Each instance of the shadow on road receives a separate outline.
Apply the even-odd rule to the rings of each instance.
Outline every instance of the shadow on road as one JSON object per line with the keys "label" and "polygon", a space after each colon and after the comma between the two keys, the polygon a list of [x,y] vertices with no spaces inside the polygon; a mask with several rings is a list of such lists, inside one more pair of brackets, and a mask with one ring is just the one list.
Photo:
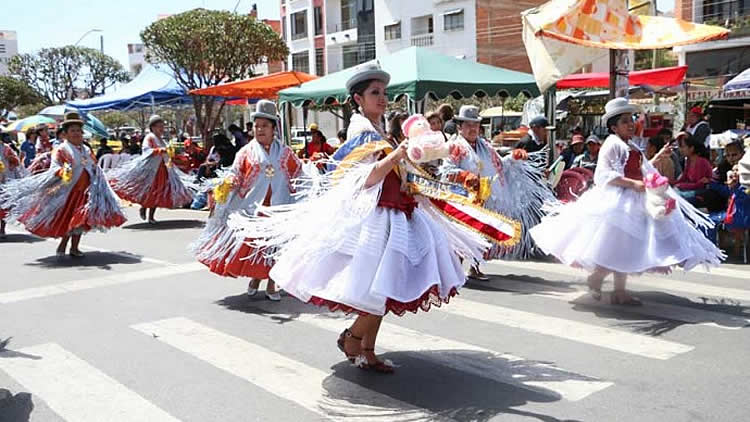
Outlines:
{"label": "shadow on road", "polygon": [[34,405],[30,393],[22,392],[13,395],[9,390],[0,388],[0,422],[26,422],[30,420],[30,416],[34,408]]}
{"label": "shadow on road", "polygon": [[321,308],[313,305],[303,304],[282,291],[282,301],[274,304],[266,299],[263,290],[259,290],[255,296],[250,297],[246,294],[241,294],[233,296],[229,296],[215,302],[229,310],[253,314],[266,316],[273,321],[282,324],[296,320],[302,314],[328,314],[327,310]]}
{"label": "shadow on road", "polygon": [[[398,366],[394,375],[384,375],[363,371],[346,362],[342,362],[332,367],[334,372],[322,384],[328,396],[320,406],[332,417],[356,416],[361,410],[353,406],[372,406],[367,409],[371,420],[389,420],[398,414],[402,419],[412,416],[417,420],[487,421],[501,414],[514,414],[549,422],[561,422],[559,418],[513,408],[530,402],[547,403],[560,400],[556,393],[539,388],[534,391],[529,388],[496,381],[487,376],[479,376],[436,363],[431,357],[447,353],[453,358],[459,357],[463,360],[474,361],[486,367],[495,367],[502,371],[505,365],[512,371],[517,370],[519,380],[531,381],[535,378],[521,368],[512,368],[518,362],[510,362],[489,353],[451,351],[411,352],[395,352],[383,354],[381,358],[392,360]],[[403,405],[399,408],[393,408],[393,401],[380,402],[374,397],[362,391],[371,390],[397,400]],[[366,390],[353,390],[339,380],[345,380],[361,386]],[[547,377],[537,371],[537,380],[548,381],[555,377]],[[432,415],[417,414],[415,408],[426,410]]]}
{"label": "shadow on road", "polygon": [[7,234],[6,239],[0,239],[0,244],[5,243],[27,243],[27,244],[43,242],[46,240],[30,234],[17,233]]}
{"label": "shadow on road", "polygon": [[26,263],[25,265],[52,269],[57,268],[72,268],[76,267],[83,268],[90,268],[95,267],[101,269],[108,270],[112,269],[111,265],[120,264],[136,264],[141,262],[141,257],[124,252],[112,252],[93,251],[86,252],[84,257],[80,258],[76,258],[66,255],[62,257],[50,256],[38,259],[31,263]]}
{"label": "shadow on road", "polygon": [[165,220],[163,221],[159,221],[155,224],[150,224],[146,222],[122,226],[123,229],[134,230],[159,231],[200,228],[204,226],[205,222],[201,220]]}

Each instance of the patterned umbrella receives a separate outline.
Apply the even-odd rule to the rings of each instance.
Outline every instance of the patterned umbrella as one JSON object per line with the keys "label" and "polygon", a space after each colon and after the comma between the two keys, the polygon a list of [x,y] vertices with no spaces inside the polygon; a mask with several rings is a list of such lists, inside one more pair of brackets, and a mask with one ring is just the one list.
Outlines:
{"label": "patterned umbrella", "polygon": [[94,135],[106,138],[108,137],[107,128],[101,121],[91,114],[76,109],[67,105],[56,105],[47,107],[38,113],[40,115],[50,117],[60,121],[64,118],[64,114],[68,112],[77,112],[82,116],[85,123],[84,129]]}
{"label": "patterned umbrella", "polygon": [[7,132],[14,131],[19,132],[23,132],[40,124],[44,124],[53,125],[56,123],[55,120],[49,117],[38,115],[34,115],[10,123],[6,126],[5,131]]}

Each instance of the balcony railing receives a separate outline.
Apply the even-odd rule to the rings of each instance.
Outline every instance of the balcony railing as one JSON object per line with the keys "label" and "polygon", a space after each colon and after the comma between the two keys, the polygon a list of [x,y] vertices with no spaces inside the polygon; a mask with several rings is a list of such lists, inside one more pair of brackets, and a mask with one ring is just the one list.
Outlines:
{"label": "balcony railing", "polygon": [[434,34],[430,33],[426,34],[415,35],[411,37],[411,46],[422,47],[432,46],[434,43]]}
{"label": "balcony railing", "polygon": [[344,21],[340,23],[332,24],[327,25],[327,33],[334,33],[351,29],[357,28],[357,19],[355,18]]}

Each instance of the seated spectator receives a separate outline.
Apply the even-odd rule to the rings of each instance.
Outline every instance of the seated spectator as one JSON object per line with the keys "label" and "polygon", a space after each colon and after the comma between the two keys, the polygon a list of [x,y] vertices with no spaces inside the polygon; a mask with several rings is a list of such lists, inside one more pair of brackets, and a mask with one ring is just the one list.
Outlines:
{"label": "seated spectator", "polygon": [[324,159],[334,154],[335,150],[332,146],[327,143],[325,135],[318,128],[317,124],[310,124],[311,141],[307,142],[304,148],[298,152],[298,158],[314,161]]}
{"label": "seated spectator", "polygon": [[601,147],[601,140],[595,135],[590,135],[586,141],[586,151],[581,155],[575,158],[572,167],[582,167],[594,171],[596,167],[598,159],[598,154]]}
{"label": "seated spectator", "polygon": [[547,144],[547,130],[546,128],[549,124],[547,119],[543,116],[537,116],[529,122],[529,130],[527,134],[523,136],[515,147],[518,149],[523,149],[530,153],[532,152],[536,152],[543,149]]}
{"label": "seated spectator", "polygon": [[[652,163],[659,173],[661,175],[669,179],[670,183],[674,183],[676,181],[674,165],[671,157],[662,155],[657,161]],[[649,139],[645,153],[647,159],[651,160],[663,148],[665,144],[662,138],[657,136]]]}
{"label": "seated spectator", "polygon": [[216,177],[216,171],[218,168],[232,166],[237,150],[232,144],[228,137],[222,133],[218,133],[213,136],[214,145],[210,150],[204,163],[200,165],[197,176],[199,180]]}
{"label": "seated spectator", "polygon": [[709,184],[707,191],[699,195],[700,199],[699,205],[706,208],[711,212],[725,211],[732,192],[729,186],[728,178],[730,173],[734,171],[744,152],[744,146],[741,141],[735,141],[725,146],[723,159],[714,170],[712,180]]}
{"label": "seated spectator", "polygon": [[234,143],[237,150],[238,150],[242,147],[248,143],[248,141],[240,127],[235,124],[229,124],[228,130],[232,135],[234,139]]}
{"label": "seated spectator", "polygon": [[100,145],[96,153],[96,157],[98,161],[102,156],[106,154],[112,154],[114,150],[110,147],[109,147],[106,139],[102,138],[101,140],[100,138]]}
{"label": "seated spectator", "polygon": [[454,109],[450,104],[444,103],[439,106],[437,112],[443,122],[443,131],[446,135],[451,136],[457,134],[457,128],[456,123],[453,119],[454,115]]}
{"label": "seated spectator", "polygon": [[443,121],[439,113],[435,111],[429,113],[425,116],[427,120],[430,125],[430,129],[433,131],[442,132],[443,130]]}
{"label": "seated spectator", "polygon": [[341,128],[337,133],[337,137],[340,142],[340,145],[342,145],[346,142],[347,138],[347,132],[346,128]]}
{"label": "seated spectator", "polygon": [[681,154],[685,157],[684,170],[680,177],[675,181],[674,186],[682,197],[695,205],[697,193],[703,191],[711,181],[712,177],[712,165],[706,157],[708,152],[702,141],[692,136],[679,136]]}
{"label": "seated spectator", "polygon": [[574,162],[576,158],[583,155],[585,146],[584,136],[576,133],[572,138],[571,142],[568,148],[562,152],[562,157],[566,164],[565,168],[568,169],[572,167]]}
{"label": "seated spectator", "polygon": [[190,161],[190,169],[193,171],[197,171],[202,163],[206,162],[207,155],[203,148],[202,148],[190,139],[185,139],[183,142],[185,152],[188,156]]}
{"label": "seated spectator", "polygon": [[[681,177],[682,169],[682,158],[680,155],[679,148],[673,148],[672,152],[671,157],[673,164],[674,170],[674,174],[675,178]],[[666,128],[662,128],[657,134],[656,136],[662,140],[665,144],[669,144],[674,142],[673,134],[672,131]]]}
{"label": "seated spectator", "polygon": [[734,166],[727,176],[727,186],[731,196],[724,220],[724,226],[734,237],[735,256],[742,256],[743,238],[744,232],[750,228],[750,196],[745,188],[740,183],[740,173],[739,164]]}

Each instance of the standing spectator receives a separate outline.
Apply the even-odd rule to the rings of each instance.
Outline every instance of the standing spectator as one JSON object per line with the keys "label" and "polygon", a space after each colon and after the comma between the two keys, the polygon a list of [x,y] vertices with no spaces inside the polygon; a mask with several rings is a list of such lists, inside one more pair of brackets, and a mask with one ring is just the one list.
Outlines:
{"label": "standing spectator", "polygon": [[601,146],[601,140],[595,135],[590,135],[586,141],[586,151],[575,159],[573,163],[573,167],[581,167],[586,168],[592,171],[595,171]]}
{"label": "standing spectator", "polygon": [[232,135],[234,139],[234,144],[236,149],[238,150],[248,143],[248,141],[241,129],[235,124],[230,124],[228,128],[229,131]]}
{"label": "standing spectator", "polygon": [[[679,152],[679,148],[673,148],[672,152],[670,157],[673,163],[674,173],[675,178],[681,177],[682,169],[682,158]],[[671,130],[666,128],[662,128],[656,135],[663,141],[665,145],[670,144],[674,142],[673,134]]]}
{"label": "standing spectator", "polygon": [[529,121],[529,127],[530,129],[528,133],[522,137],[516,146],[516,148],[525,150],[529,153],[540,151],[547,145],[547,132],[546,128],[549,124],[548,120],[543,116],[538,116]]}
{"label": "standing spectator", "polygon": [[[659,174],[669,179],[670,183],[674,183],[676,179],[674,165],[671,157],[662,155],[656,161],[652,161],[653,166],[656,168]],[[662,138],[657,136],[649,139],[649,141],[645,153],[647,159],[652,160],[657,154],[664,147],[665,143]]]}
{"label": "standing spectator", "polygon": [[408,118],[407,114],[403,112],[394,112],[389,116],[388,125],[388,132],[387,137],[393,144],[397,145],[401,143],[406,137],[402,129],[402,125],[404,121]]}
{"label": "standing spectator", "polygon": [[96,157],[98,161],[103,155],[108,154],[112,154],[114,150],[110,147],[109,147],[106,138],[101,138],[100,141],[99,147],[96,153]]}
{"label": "standing spectator", "polygon": [[746,188],[750,189],[750,149],[749,147],[738,164],[738,172],[740,184]]}
{"label": "standing spectator", "polygon": [[443,121],[440,115],[436,110],[427,114],[426,117],[432,131],[441,132],[443,131]]}
{"label": "standing spectator", "polygon": [[345,128],[341,128],[337,133],[337,137],[340,143],[339,145],[343,145],[346,142],[347,138],[347,129]]}
{"label": "standing spectator", "polygon": [[298,156],[302,159],[308,159],[312,161],[317,161],[331,156],[336,150],[326,142],[326,138],[315,123],[310,125],[311,141],[307,143],[303,149],[299,151]]}
{"label": "standing spectator", "polygon": [[454,135],[457,133],[457,129],[456,122],[453,120],[454,116],[454,109],[450,104],[444,103],[439,106],[437,112],[444,123],[443,132],[448,135]]}
{"label": "standing spectator", "polygon": [[25,133],[25,138],[24,142],[20,145],[21,153],[21,159],[23,162],[24,167],[29,167],[33,161],[36,155],[36,139],[37,137],[35,129],[28,129]]}
{"label": "standing spectator", "polygon": [[65,133],[62,127],[58,127],[55,134],[55,139],[52,140],[52,144],[53,148],[57,147],[62,144],[65,140],[64,137],[64,133]]}
{"label": "standing spectator", "polygon": [[693,136],[689,136],[685,138],[682,136],[680,146],[681,152],[685,159],[684,171],[676,181],[674,185],[680,195],[692,203],[693,205],[696,201],[696,194],[706,188],[712,177],[712,165],[706,157],[705,159],[706,150],[705,146],[701,140]]}
{"label": "standing spectator", "polygon": [[690,109],[687,120],[687,124],[684,130],[703,143],[706,149],[710,148],[710,141],[711,129],[709,123],[704,118],[703,112],[702,108],[697,106]]}
{"label": "standing spectator", "polygon": [[248,143],[254,139],[253,127],[253,123],[251,119],[250,121],[246,122],[245,126],[246,130],[243,133]]}

